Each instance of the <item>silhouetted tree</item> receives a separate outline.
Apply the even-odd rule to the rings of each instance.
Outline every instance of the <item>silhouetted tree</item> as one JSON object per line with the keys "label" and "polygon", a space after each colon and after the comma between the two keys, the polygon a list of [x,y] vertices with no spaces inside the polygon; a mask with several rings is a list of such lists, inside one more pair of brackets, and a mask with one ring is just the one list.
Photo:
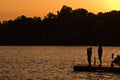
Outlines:
{"label": "silhouetted tree", "polygon": [[100,42],[103,42],[103,44],[108,45],[120,45],[120,11],[113,10],[113,11],[102,13],[104,12],[99,12],[99,13],[95,15],[94,13],[90,12],[89,13],[86,9],[80,8],[74,10],[70,7],[65,5],[57,12],[56,16],[55,14],[50,12],[42,19],[40,18],[42,17],[36,17],[30,18],[32,17],[26,17],[25,15],[19,16],[16,19],[12,20],[4,21],[1,23],[0,21],[0,44],[51,44],[74,45],[96,45]]}
{"label": "silhouetted tree", "polygon": [[72,13],[73,12],[71,7],[69,7],[65,5],[61,8],[60,12],[58,12],[58,16],[65,17],[70,16]]}

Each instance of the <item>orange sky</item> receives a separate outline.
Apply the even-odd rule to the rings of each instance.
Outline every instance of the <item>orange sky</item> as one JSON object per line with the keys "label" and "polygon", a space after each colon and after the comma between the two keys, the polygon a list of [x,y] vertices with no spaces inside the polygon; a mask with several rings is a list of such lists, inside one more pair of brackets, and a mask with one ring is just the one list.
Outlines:
{"label": "orange sky", "polygon": [[120,0],[1,0],[0,5],[0,21],[11,19],[15,19],[17,16],[24,15],[32,17],[34,16],[38,16],[43,17],[49,12],[57,13],[55,12],[58,10],[60,10],[63,5],[67,5],[73,8],[74,9],[79,8],[83,8],[87,9],[87,10],[95,13],[100,12],[106,12],[112,10],[120,10]]}

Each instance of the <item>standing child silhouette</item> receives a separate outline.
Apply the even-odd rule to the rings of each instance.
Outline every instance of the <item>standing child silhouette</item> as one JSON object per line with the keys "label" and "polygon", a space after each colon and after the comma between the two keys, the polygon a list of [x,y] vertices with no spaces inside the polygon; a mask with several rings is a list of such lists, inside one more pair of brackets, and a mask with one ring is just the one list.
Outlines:
{"label": "standing child silhouette", "polygon": [[92,48],[90,47],[91,48],[87,48],[87,58],[89,66],[91,66],[91,60],[92,52]]}

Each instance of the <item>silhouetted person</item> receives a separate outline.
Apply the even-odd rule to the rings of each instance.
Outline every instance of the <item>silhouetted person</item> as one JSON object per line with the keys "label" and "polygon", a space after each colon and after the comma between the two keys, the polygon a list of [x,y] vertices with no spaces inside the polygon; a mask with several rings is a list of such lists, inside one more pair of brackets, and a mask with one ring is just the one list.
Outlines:
{"label": "silhouetted person", "polygon": [[87,58],[89,66],[91,66],[91,60],[92,52],[92,48],[90,47],[91,48],[87,48]]}
{"label": "silhouetted person", "polygon": [[99,67],[100,66],[102,66],[102,53],[103,51],[102,46],[101,44],[98,48],[98,55],[100,63]]}
{"label": "silhouetted person", "polygon": [[112,62],[113,66],[115,64],[120,66],[120,56],[118,54],[117,56]]}

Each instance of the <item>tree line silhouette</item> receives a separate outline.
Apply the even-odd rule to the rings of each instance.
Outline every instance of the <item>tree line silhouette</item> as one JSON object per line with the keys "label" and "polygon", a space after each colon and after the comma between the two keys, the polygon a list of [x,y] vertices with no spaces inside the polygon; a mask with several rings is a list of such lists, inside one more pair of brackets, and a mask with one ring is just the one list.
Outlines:
{"label": "tree line silhouette", "polygon": [[120,45],[120,11],[113,10],[113,11],[102,13],[104,12],[100,12],[97,14],[95,14],[91,12],[88,12],[86,9],[80,8],[74,10],[70,7],[65,5],[59,10],[61,11],[57,11],[57,14],[56,14],[49,12],[42,20],[41,17],[35,17],[33,18],[27,17],[24,15],[20,16],[13,20],[11,20],[0,22],[0,44],[3,45],[97,45],[97,44],[102,42],[105,45]]}

